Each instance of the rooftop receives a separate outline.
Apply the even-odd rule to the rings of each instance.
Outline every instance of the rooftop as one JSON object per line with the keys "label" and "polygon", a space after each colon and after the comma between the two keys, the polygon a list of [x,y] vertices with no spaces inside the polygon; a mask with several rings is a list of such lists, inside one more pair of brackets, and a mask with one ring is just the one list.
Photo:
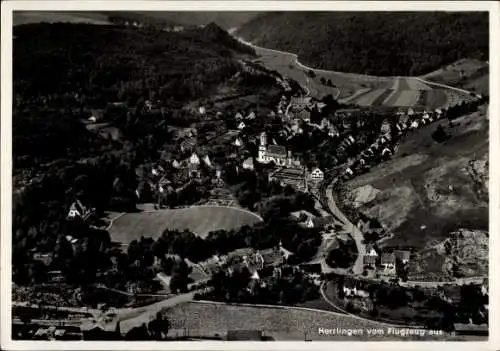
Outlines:
{"label": "rooftop", "polygon": [[267,149],[267,153],[270,154],[274,155],[283,156],[283,157],[287,156],[287,152],[286,147],[278,145],[269,145]]}

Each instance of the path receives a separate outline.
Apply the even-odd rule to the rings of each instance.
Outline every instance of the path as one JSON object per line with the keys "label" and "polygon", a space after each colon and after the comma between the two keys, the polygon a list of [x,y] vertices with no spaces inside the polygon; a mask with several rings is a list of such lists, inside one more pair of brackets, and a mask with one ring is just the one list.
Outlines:
{"label": "path", "polygon": [[344,231],[350,235],[355,241],[358,252],[356,260],[352,268],[354,274],[358,275],[362,274],[363,270],[363,258],[365,254],[365,246],[363,242],[364,238],[362,233],[357,226],[354,225],[340,210],[337,206],[333,197],[333,187],[337,180],[338,179],[334,179],[328,186],[325,191],[329,209],[344,225]]}

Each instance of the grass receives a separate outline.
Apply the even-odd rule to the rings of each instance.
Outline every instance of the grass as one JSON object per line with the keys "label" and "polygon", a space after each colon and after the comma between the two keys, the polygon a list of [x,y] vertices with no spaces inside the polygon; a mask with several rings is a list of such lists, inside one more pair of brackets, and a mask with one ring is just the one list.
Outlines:
{"label": "grass", "polygon": [[[317,311],[309,311],[290,308],[286,309],[262,307],[239,306],[223,304],[211,304],[191,302],[165,310],[171,325],[170,336],[189,329],[189,335],[210,336],[223,336],[229,330],[263,330],[265,335],[272,336],[276,340],[302,340],[306,337],[313,340],[335,341],[384,340],[401,340],[401,337],[390,337],[386,336],[378,337],[368,335],[367,330],[371,328],[386,328],[377,323],[358,319],[346,315]],[[361,329],[363,335],[349,336],[323,335],[318,332],[319,328],[337,328],[346,329]],[[409,336],[403,339],[408,340]]]}
{"label": "grass", "polygon": [[130,213],[124,215],[114,221],[110,231],[111,239],[116,242],[127,244],[133,240],[138,239],[142,236],[155,238],[159,237],[165,229],[189,230],[204,238],[209,232],[221,229],[236,229],[244,225],[251,225],[261,221],[261,218],[257,215],[247,211],[235,208],[211,206],[202,206],[178,209],[161,210],[152,212]]}
{"label": "grass", "polygon": [[[354,179],[347,184],[352,190],[368,184],[381,191],[375,200],[359,208],[366,213],[381,220],[382,224],[394,233],[394,237],[384,242],[383,246],[401,245],[413,246],[418,249],[424,248],[429,242],[443,240],[450,232],[459,228],[488,229],[488,204],[477,196],[472,178],[463,170],[469,160],[482,158],[488,151],[488,125],[477,113],[465,117],[458,127],[448,128],[447,123],[442,121],[431,124],[408,135],[402,143],[393,159],[374,168],[368,173]],[[436,144],[430,136],[440,122],[453,137],[442,144]]]}

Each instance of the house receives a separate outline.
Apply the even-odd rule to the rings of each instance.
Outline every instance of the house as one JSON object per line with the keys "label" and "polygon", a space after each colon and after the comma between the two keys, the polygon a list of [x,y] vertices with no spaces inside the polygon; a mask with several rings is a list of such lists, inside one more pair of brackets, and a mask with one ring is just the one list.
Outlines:
{"label": "house", "polygon": [[96,123],[97,120],[95,116],[92,116],[88,118],[88,121],[91,123]]}
{"label": "house", "polygon": [[207,112],[206,111],[205,107],[201,106],[200,106],[198,110],[199,114],[203,115]]}
{"label": "house", "polygon": [[246,118],[250,120],[252,120],[256,118],[256,116],[255,112],[251,111],[253,112],[250,112],[248,116]]}
{"label": "house", "polygon": [[311,171],[310,176],[310,178],[314,180],[322,180],[324,179],[324,175],[323,170],[322,172],[319,168],[315,168]]}
{"label": "house", "polygon": [[90,214],[90,211],[84,206],[83,206],[81,202],[78,199],[74,202],[73,202],[69,210],[67,217],[69,219],[73,219],[77,217],[84,218],[82,219],[87,219]]}
{"label": "house", "polygon": [[180,147],[182,152],[189,151],[193,150],[195,147],[197,143],[197,139],[193,137],[188,137],[190,138],[187,138],[181,142]]}
{"label": "house", "polygon": [[243,119],[243,118],[242,114],[238,112],[238,114],[237,112],[234,118],[238,121],[242,119]]}
{"label": "house", "polygon": [[392,154],[391,150],[389,148],[385,147],[382,151],[382,155],[383,157],[387,156],[391,156]]}
{"label": "house", "polygon": [[345,172],[344,174],[349,176],[353,176],[354,174],[354,173],[351,168],[348,167],[345,171]]}
{"label": "house", "polygon": [[243,166],[242,164],[243,169],[253,170],[254,168],[254,161],[253,157],[249,157],[243,161]]}
{"label": "house", "polygon": [[212,163],[208,155],[204,156],[203,160],[206,166],[211,167],[212,167]]}
{"label": "house", "polygon": [[238,147],[241,147],[243,144],[242,140],[240,138],[236,138],[233,144]]}
{"label": "house", "polygon": [[244,122],[242,121],[238,124],[237,129],[241,130],[245,128],[246,126]]}
{"label": "house", "polygon": [[192,165],[198,165],[200,164],[200,160],[198,156],[195,154],[197,153],[193,153],[190,157],[189,159],[189,163]]}
{"label": "house", "polygon": [[373,257],[377,258],[379,255],[375,248],[376,247],[372,244],[367,244],[365,248],[365,256]]}
{"label": "house", "polygon": [[410,124],[410,128],[413,129],[417,129],[419,126],[419,124],[417,120],[415,120]]}
{"label": "house", "polygon": [[454,285],[450,284],[447,284],[439,288],[439,297],[443,300],[453,305],[457,305],[460,303],[461,299],[461,286]]}
{"label": "house", "polygon": [[310,122],[311,115],[310,111],[305,110],[301,110],[297,115],[297,119],[298,118],[306,122]]}
{"label": "house", "polygon": [[306,221],[304,223],[305,227],[308,228],[313,228],[315,227],[313,219],[313,217],[308,217]]}
{"label": "house", "polygon": [[293,108],[302,109],[303,109],[308,106],[311,102],[312,98],[310,97],[292,97],[290,103]]}
{"label": "house", "polygon": [[395,269],[396,261],[395,255],[392,251],[391,253],[383,253],[381,257],[381,265],[383,268],[383,273],[388,274],[393,274],[395,273]]}
{"label": "house", "polygon": [[391,126],[388,120],[384,120],[381,126],[381,133],[386,134],[384,133],[389,133],[391,129]]}
{"label": "house", "polygon": [[414,109],[411,107],[409,107],[407,111],[407,115],[410,116],[414,115],[415,113]]}
{"label": "house", "polygon": [[364,256],[363,257],[363,265],[371,268],[375,268],[376,264],[377,257],[376,256],[372,256],[366,255]]}
{"label": "house", "polygon": [[397,259],[402,262],[402,264],[406,265],[409,262],[410,258],[410,251],[404,250],[396,250],[395,253]]}
{"label": "house", "polygon": [[51,253],[40,253],[38,252],[33,254],[33,260],[35,260],[44,263],[47,267],[51,263],[53,258],[53,254]]}
{"label": "house", "polygon": [[172,167],[177,169],[178,168],[180,167],[180,163],[176,160],[175,159],[172,163]]}
{"label": "house", "polygon": [[346,297],[360,297],[364,298],[369,297],[369,293],[363,289],[363,287],[360,281],[350,277],[346,277],[342,288],[344,293]]}

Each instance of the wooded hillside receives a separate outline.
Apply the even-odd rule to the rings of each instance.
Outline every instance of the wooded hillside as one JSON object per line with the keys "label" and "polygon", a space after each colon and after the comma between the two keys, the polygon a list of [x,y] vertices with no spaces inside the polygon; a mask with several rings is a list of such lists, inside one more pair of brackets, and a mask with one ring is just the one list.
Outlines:
{"label": "wooded hillside", "polygon": [[357,13],[335,12],[288,12],[284,13],[268,13],[255,18],[245,24],[237,31],[237,35],[260,46],[297,53],[301,63],[317,68],[365,74],[389,76],[396,75],[420,75],[465,57],[488,60],[489,26],[488,13],[446,13],[442,12],[408,13],[361,12]]}

